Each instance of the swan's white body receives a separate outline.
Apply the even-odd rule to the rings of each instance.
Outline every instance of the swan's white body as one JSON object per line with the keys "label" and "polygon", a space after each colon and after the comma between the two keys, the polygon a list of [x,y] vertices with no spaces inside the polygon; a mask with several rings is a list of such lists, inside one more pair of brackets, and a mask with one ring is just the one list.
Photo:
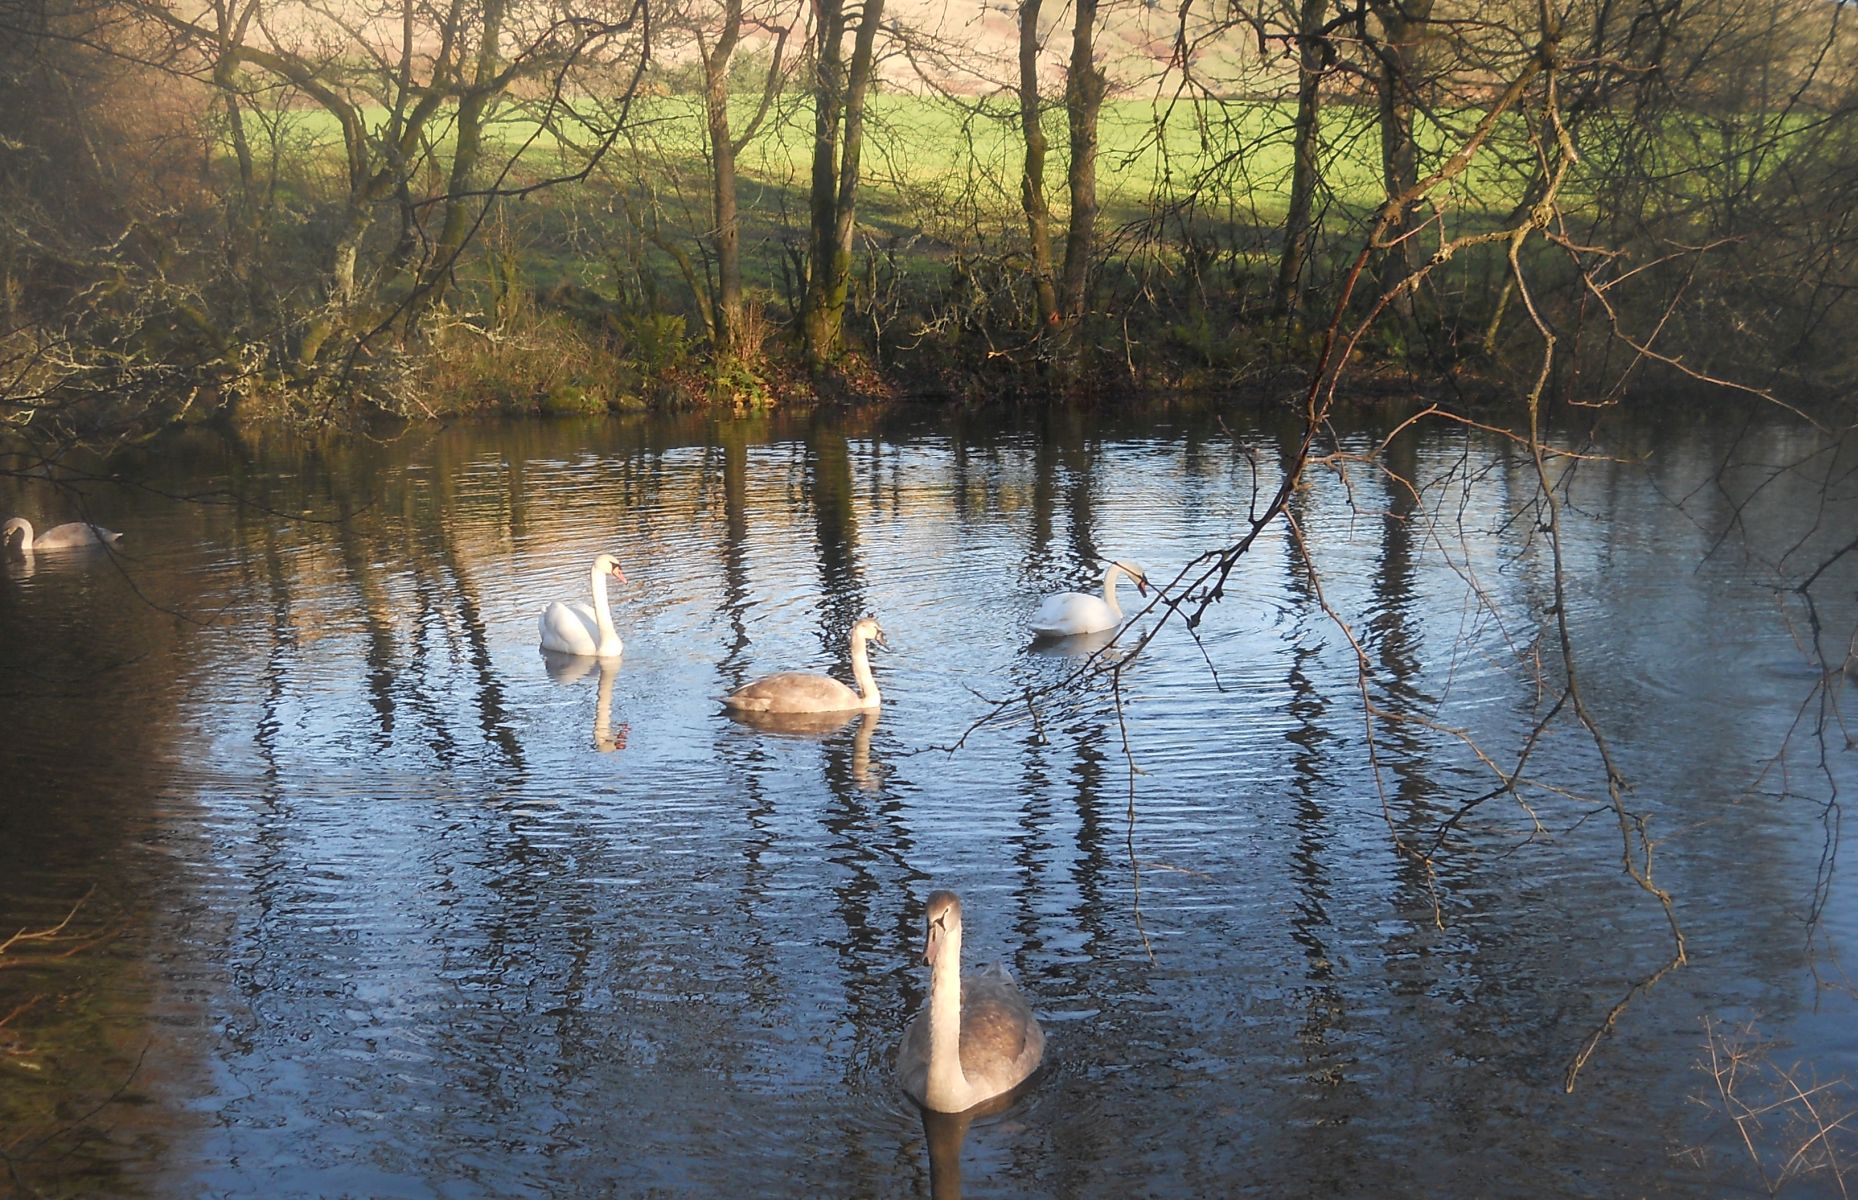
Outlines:
{"label": "swan's white body", "polygon": [[937,890],[928,898],[925,960],[932,968],[930,996],[925,1008],[906,1029],[896,1062],[903,1087],[921,1106],[939,1112],[962,1112],[1013,1090],[1035,1071],[1043,1058],[1044,1035],[1018,987],[1000,963],[965,978],[960,974],[961,904],[953,892]]}
{"label": "swan's white body", "polygon": [[723,704],[728,708],[742,713],[805,714],[878,709],[881,704],[881,695],[869,665],[866,643],[872,640],[883,646],[883,632],[874,617],[864,617],[853,625],[850,635],[850,657],[856,688],[849,687],[838,680],[822,674],[803,672],[781,672],[746,684],[724,697]]}
{"label": "swan's white body", "polygon": [[591,572],[592,604],[552,601],[539,616],[540,643],[543,650],[564,654],[607,658],[621,656],[623,643],[612,621],[607,592],[607,579],[609,575],[625,583],[625,577],[612,555],[602,554],[596,558]]}
{"label": "swan's white body", "polygon": [[1102,597],[1082,593],[1070,592],[1045,597],[1031,620],[1032,631],[1039,637],[1063,637],[1100,632],[1115,628],[1121,621],[1123,615],[1116,594],[1119,578],[1126,574],[1134,581],[1142,594],[1146,596],[1147,582],[1144,570],[1124,561],[1111,562],[1105,571]]}
{"label": "swan's white body", "polygon": [[122,534],[85,522],[73,522],[56,525],[35,536],[32,524],[24,518],[16,517],[8,520],[0,531],[0,538],[9,550],[24,553],[39,551],[92,547],[117,543],[121,540]]}

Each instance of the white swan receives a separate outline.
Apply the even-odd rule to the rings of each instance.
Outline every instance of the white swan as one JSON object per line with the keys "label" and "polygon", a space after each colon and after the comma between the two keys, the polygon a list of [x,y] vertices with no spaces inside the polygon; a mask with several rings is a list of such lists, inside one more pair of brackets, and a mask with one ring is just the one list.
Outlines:
{"label": "white swan", "polygon": [[722,699],[726,707],[740,712],[794,714],[820,713],[879,708],[881,696],[869,665],[866,643],[873,640],[881,647],[885,645],[883,632],[875,617],[867,616],[854,624],[850,632],[850,657],[856,690],[826,675],[803,672],[782,672],[745,684]]}
{"label": "white swan", "polygon": [[962,977],[960,969],[962,922],[960,901],[953,892],[938,889],[928,897],[925,962],[932,967],[930,997],[925,1007],[905,1031],[896,1062],[903,1087],[921,1106],[939,1112],[963,1112],[1012,1090],[1034,1073],[1042,1058],[1045,1037],[1021,992],[1001,964],[993,964],[981,974]]}
{"label": "white swan", "polygon": [[591,574],[593,605],[582,603],[551,602],[539,617],[540,644],[543,650],[578,656],[618,657],[623,652],[623,643],[613,624],[607,593],[607,579],[609,575],[625,582],[626,578],[611,554],[601,554],[595,559]]}
{"label": "white swan", "polygon": [[1142,567],[1123,561],[1114,561],[1105,570],[1102,597],[1081,593],[1070,592],[1049,596],[1042,601],[1031,621],[1031,629],[1038,637],[1062,637],[1099,632],[1115,628],[1123,618],[1116,593],[1119,577],[1126,574],[1134,581],[1143,596],[1147,593],[1147,579]]}
{"label": "white swan", "polygon": [[33,526],[26,518],[16,517],[6,521],[0,535],[8,551],[21,554],[39,551],[90,547],[113,544],[120,541],[124,535],[87,522],[72,522],[53,526],[35,537]]}

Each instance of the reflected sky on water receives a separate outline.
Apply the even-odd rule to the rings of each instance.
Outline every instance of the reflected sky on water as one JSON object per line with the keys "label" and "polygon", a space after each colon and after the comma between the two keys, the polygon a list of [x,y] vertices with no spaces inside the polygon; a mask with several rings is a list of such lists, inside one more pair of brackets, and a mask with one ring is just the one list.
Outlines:
{"label": "reflected sky on water", "polygon": [[[1439,426],[1395,441],[1383,472],[1315,472],[1291,505],[1309,548],[1267,529],[1194,634],[1171,625],[1124,667],[1122,723],[1103,689],[1065,690],[986,722],[992,706],[1066,680],[1092,647],[1032,646],[1024,621],[1044,593],[1096,586],[1105,556],[1138,560],[1156,583],[1236,534],[1294,448],[1293,431],[1253,416],[911,415],[484,425],[351,445],[180,443],[138,476],[160,491],[91,486],[90,512],[128,535],[120,558],[34,559],[0,575],[0,705],[11,756],[0,820],[0,907],[10,928],[55,921],[94,886],[77,923],[103,939],[70,961],[0,975],[0,996],[58,995],[15,1027],[32,1065],[0,1060],[0,1111],[15,1123],[19,1178],[48,1195],[931,1195],[1039,1196],[1687,1194],[1740,1178],[1735,1133],[1701,1104],[1706,1019],[1755,1025],[1781,1062],[1858,1076],[1851,991],[1816,986],[1806,948],[1851,952],[1857,904],[1837,873],[1810,930],[1830,777],[1849,790],[1854,767],[1835,732],[1822,768],[1811,727],[1826,696],[1798,644],[1800,617],[1738,541],[1710,553],[1731,520],[1770,559],[1812,525],[1805,481],[1761,470],[1808,447],[1783,430],[1727,436],[1701,425],[1611,435],[1633,462],[1572,466],[1564,554],[1584,687],[1650,825],[1693,961],[1631,1005],[1569,1096],[1566,1065],[1611,1006],[1670,953],[1662,912],[1619,871],[1620,839],[1591,741],[1558,719],[1528,761],[1529,791],[1463,811],[1492,779],[1449,728],[1467,732],[1506,766],[1554,698],[1531,674],[1552,578],[1526,454],[1477,432]],[[1004,957],[1033,998],[1050,1043],[1038,1085],[1002,1112],[927,1125],[894,1086],[889,1057],[928,984],[919,962],[921,905],[934,886],[963,894],[971,961]],[[724,716],[720,695],[773,669],[845,670],[845,631],[866,612],[883,619],[882,716],[773,729]],[[555,662],[536,649],[536,615],[549,599],[586,600],[590,562],[610,550],[627,571],[611,592],[626,651],[619,664]],[[7,510],[64,520],[69,499],[33,481],[7,484]],[[1375,707],[1427,719],[1376,721],[1371,754],[1355,655],[1322,604],[1351,622]],[[1854,527],[1848,486],[1813,537]],[[1439,840],[1432,867],[1394,848]]]}

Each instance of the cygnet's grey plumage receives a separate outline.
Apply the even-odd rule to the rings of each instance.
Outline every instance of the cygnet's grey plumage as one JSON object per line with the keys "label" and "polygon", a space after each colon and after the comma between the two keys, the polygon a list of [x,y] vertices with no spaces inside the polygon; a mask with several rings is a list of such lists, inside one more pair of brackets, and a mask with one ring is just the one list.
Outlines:
{"label": "cygnet's grey plumage", "polygon": [[962,920],[960,900],[952,891],[938,890],[930,895],[926,914],[927,936],[924,957],[932,968],[931,993],[927,1004],[906,1030],[896,1058],[901,1084],[923,1107],[942,1112],[961,1112],[1012,1090],[1026,1080],[1042,1062],[1044,1035],[1023,994],[1001,964],[995,963],[977,974],[962,976],[960,970]]}
{"label": "cygnet's grey plumage", "polygon": [[738,712],[776,714],[806,714],[877,709],[882,699],[869,665],[866,644],[869,640],[884,646],[883,632],[875,617],[867,616],[854,624],[849,635],[849,654],[857,689],[823,674],[795,671],[779,672],[744,685],[723,698],[723,705]]}

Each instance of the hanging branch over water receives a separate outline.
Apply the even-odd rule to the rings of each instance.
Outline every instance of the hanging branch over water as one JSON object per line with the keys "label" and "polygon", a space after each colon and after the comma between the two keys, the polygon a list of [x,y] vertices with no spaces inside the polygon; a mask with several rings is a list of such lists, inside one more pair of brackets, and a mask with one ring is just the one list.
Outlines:
{"label": "hanging branch over water", "polygon": [[[1572,473],[1551,468],[1603,456],[1551,445],[1543,414],[1563,356],[1563,339],[1535,296],[1525,247],[1538,240],[1572,261],[1584,291],[1606,312],[1608,329],[1630,353],[1622,378],[1646,360],[1677,368],[1699,382],[1729,386],[1824,427],[1764,389],[1735,384],[1658,352],[1655,338],[1630,335],[1607,297],[1621,277],[1603,278],[1618,256],[1614,250],[1584,244],[1568,232],[1560,194],[1580,156],[1561,113],[1560,79],[1572,65],[1561,58],[1561,17],[1543,4],[1537,43],[1473,130],[1431,173],[1385,203],[1353,258],[1333,307],[1303,398],[1301,431],[1274,490],[1251,510],[1234,541],[1191,559],[1136,616],[1157,615],[1127,646],[1114,640],[1055,681],[997,701],[947,749],[958,747],[975,731],[1022,709],[1032,713],[1059,696],[1106,686],[1119,718],[1119,734],[1130,772],[1130,861],[1138,868],[1133,841],[1136,752],[1122,709],[1124,673],[1164,628],[1177,624],[1195,637],[1208,608],[1224,599],[1231,574],[1267,529],[1281,521],[1305,564],[1314,601],[1344,638],[1354,658],[1367,755],[1395,852],[1423,868],[1436,924],[1444,925],[1436,871],[1437,857],[1468,816],[1493,799],[1509,796],[1527,813],[1533,837],[1545,830],[1525,788],[1582,801],[1581,790],[1526,774],[1544,735],[1563,720],[1572,720],[1596,753],[1603,783],[1595,809],[1612,813],[1618,830],[1620,871],[1661,907],[1669,932],[1670,957],[1629,985],[1570,1057],[1563,1084],[1572,1091],[1583,1068],[1635,999],[1689,960],[1672,894],[1655,877],[1655,840],[1645,815],[1629,806],[1628,783],[1607,730],[1583,694],[1580,647],[1569,613],[1563,494]],[[1529,455],[1534,494],[1516,511],[1531,520],[1547,546],[1552,592],[1545,612],[1548,637],[1522,654],[1545,703],[1515,750],[1502,754],[1480,744],[1471,732],[1376,699],[1376,670],[1349,617],[1331,605],[1290,502],[1313,468],[1327,468],[1347,480],[1351,467],[1377,471],[1419,504],[1428,485],[1402,477],[1384,462],[1389,444],[1422,423],[1444,421],[1507,440]],[[1366,337],[1401,300],[1426,288],[1464,251],[1486,243],[1504,246],[1511,292],[1538,344],[1535,374],[1521,398],[1527,419],[1519,429],[1489,424],[1432,404],[1404,420],[1368,451],[1320,450],[1344,379]],[[1378,730],[1401,723],[1419,726],[1457,741],[1492,775],[1492,786],[1456,806],[1421,843],[1399,829],[1387,788]],[[1526,118],[1537,165],[1532,198],[1502,227],[1450,236],[1443,206],[1424,221],[1407,221],[1432,196],[1469,168],[1500,122]],[[1380,257],[1432,229],[1438,238],[1431,256],[1408,271],[1381,275],[1392,282],[1359,311],[1354,296]],[[1499,616],[1497,602],[1480,585],[1468,565],[1454,565],[1482,609]],[[1858,552],[1857,539],[1801,579],[1802,595],[1841,558]],[[1836,803],[1829,807],[1828,867],[1816,892],[1822,903],[1836,831]]]}

